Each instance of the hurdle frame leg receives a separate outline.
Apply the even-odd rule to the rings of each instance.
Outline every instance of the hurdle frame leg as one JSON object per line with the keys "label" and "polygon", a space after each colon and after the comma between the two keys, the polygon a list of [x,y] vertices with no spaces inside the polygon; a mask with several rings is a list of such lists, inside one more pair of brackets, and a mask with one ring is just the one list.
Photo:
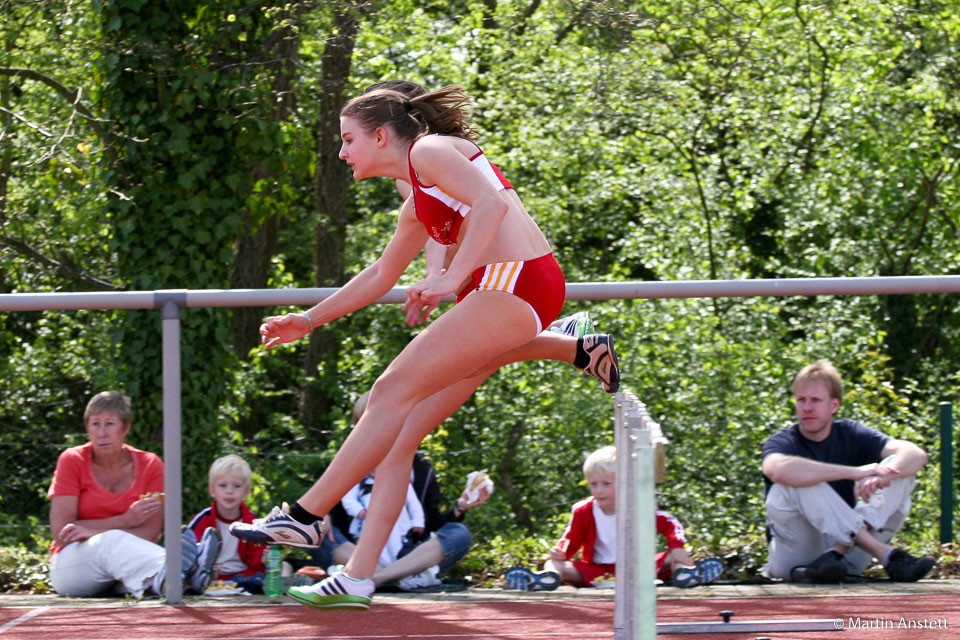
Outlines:
{"label": "hurdle frame leg", "polygon": [[628,390],[615,394],[614,420],[615,424],[615,444],[617,451],[616,505],[617,511],[617,569],[614,622],[615,640],[653,640],[657,634],[656,611],[656,581],[655,468],[654,437],[651,431],[652,422],[644,406]]}

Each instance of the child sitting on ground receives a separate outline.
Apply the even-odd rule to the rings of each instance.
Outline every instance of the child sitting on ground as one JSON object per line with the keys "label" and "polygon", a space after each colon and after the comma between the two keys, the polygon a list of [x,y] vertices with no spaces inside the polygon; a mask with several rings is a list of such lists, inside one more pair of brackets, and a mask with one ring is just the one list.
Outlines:
{"label": "child sitting on ground", "polygon": [[[595,586],[614,581],[616,570],[617,529],[616,524],[616,447],[606,446],[588,455],[583,468],[591,497],[575,504],[572,510],[571,521],[558,542],[551,549],[542,572],[535,572],[522,567],[515,567],[507,571],[505,578],[507,586],[525,590],[553,590],[563,581],[576,586]],[[656,529],[667,541],[668,550],[656,555],[657,577],[665,581],[670,580],[676,586],[689,587],[714,581],[723,571],[723,562],[717,558],[709,558],[696,565],[684,546],[686,541],[681,523],[671,514],[656,510]],[[581,560],[572,559],[581,551]]]}
{"label": "child sitting on ground", "polygon": [[255,516],[244,503],[245,498],[250,494],[252,473],[248,463],[239,455],[231,454],[216,459],[209,469],[208,488],[215,502],[194,516],[187,526],[199,535],[208,527],[214,527],[222,533],[223,543],[214,566],[214,571],[220,580],[234,584],[251,593],[262,593],[265,573],[263,557],[267,547],[246,542],[228,534],[230,524],[237,521],[251,524]]}
{"label": "child sitting on ground", "polygon": [[[395,563],[408,535],[412,541],[421,539],[424,533],[425,517],[423,508],[413,488],[412,484],[408,483],[404,507],[401,511],[379,558],[379,566],[385,567]],[[375,469],[356,485],[341,499],[341,503],[348,515],[352,517],[348,533],[355,541],[359,538],[369,503],[376,473]]]}

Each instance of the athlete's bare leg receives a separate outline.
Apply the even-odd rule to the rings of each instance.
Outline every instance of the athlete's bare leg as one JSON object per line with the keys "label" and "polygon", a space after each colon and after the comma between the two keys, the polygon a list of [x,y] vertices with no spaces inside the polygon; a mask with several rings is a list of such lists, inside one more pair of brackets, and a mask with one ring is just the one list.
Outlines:
{"label": "athlete's bare leg", "polygon": [[[298,501],[305,510],[318,515],[327,514],[346,492],[373,469],[378,467],[378,475],[384,472],[381,463],[394,446],[409,416],[422,401],[452,386],[449,391],[421,409],[432,416],[452,414],[492,371],[486,364],[532,340],[537,326],[525,302],[510,294],[490,291],[474,293],[445,313],[407,345],[372,387],[366,411],[324,474]],[[353,568],[352,578],[372,577],[378,555],[402,506],[407,483],[378,482],[374,486],[374,498],[381,513],[370,512],[364,527],[367,544],[362,539],[357,549],[378,547],[371,566],[369,561]],[[394,455],[391,466],[406,464],[407,475],[419,441],[441,421],[424,415],[417,428],[408,430],[402,450],[410,453],[404,464]],[[464,381],[468,372],[485,371]],[[399,467],[385,472],[399,474]],[[365,560],[368,554],[353,554]]]}

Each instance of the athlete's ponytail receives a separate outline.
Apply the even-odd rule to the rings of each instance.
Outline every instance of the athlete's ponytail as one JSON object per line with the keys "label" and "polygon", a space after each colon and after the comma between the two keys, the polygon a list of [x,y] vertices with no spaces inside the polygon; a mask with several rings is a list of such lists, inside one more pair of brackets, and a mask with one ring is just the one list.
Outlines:
{"label": "athlete's ponytail", "polygon": [[372,131],[379,127],[389,124],[401,138],[412,140],[429,133],[452,135],[472,140],[477,136],[470,123],[470,99],[458,84],[420,95],[411,95],[387,88],[377,88],[349,101],[342,109],[340,115],[357,118],[367,130]]}
{"label": "athlete's ponytail", "polygon": [[463,92],[464,88],[458,84],[442,88],[419,97],[412,98],[409,102],[413,113],[418,113],[428,131],[424,133],[437,133],[456,136],[472,140],[476,138],[476,133],[470,124],[470,98]]}

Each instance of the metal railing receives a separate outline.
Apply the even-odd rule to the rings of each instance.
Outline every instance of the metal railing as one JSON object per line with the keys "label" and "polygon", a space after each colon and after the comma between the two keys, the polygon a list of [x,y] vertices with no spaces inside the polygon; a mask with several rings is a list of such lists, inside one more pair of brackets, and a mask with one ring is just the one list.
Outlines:
{"label": "metal railing", "polygon": [[[167,582],[167,603],[176,604],[182,600],[182,582],[176,579],[181,565],[180,528],[182,522],[181,447],[180,315],[182,309],[212,307],[271,307],[289,305],[313,305],[334,293],[337,288],[307,288],[303,289],[173,290],[121,292],[43,293],[22,293],[0,294],[0,312],[64,310],[157,309],[162,315],[163,452],[165,467],[164,538],[166,542]],[[890,277],[826,278],[759,280],[675,281],[611,283],[569,283],[566,288],[566,300],[597,300],[666,298],[911,294],[960,292],[960,276],[895,276]],[[406,300],[404,287],[396,287],[375,302],[380,303],[400,303]],[[447,296],[443,301],[452,301],[454,296]]]}

